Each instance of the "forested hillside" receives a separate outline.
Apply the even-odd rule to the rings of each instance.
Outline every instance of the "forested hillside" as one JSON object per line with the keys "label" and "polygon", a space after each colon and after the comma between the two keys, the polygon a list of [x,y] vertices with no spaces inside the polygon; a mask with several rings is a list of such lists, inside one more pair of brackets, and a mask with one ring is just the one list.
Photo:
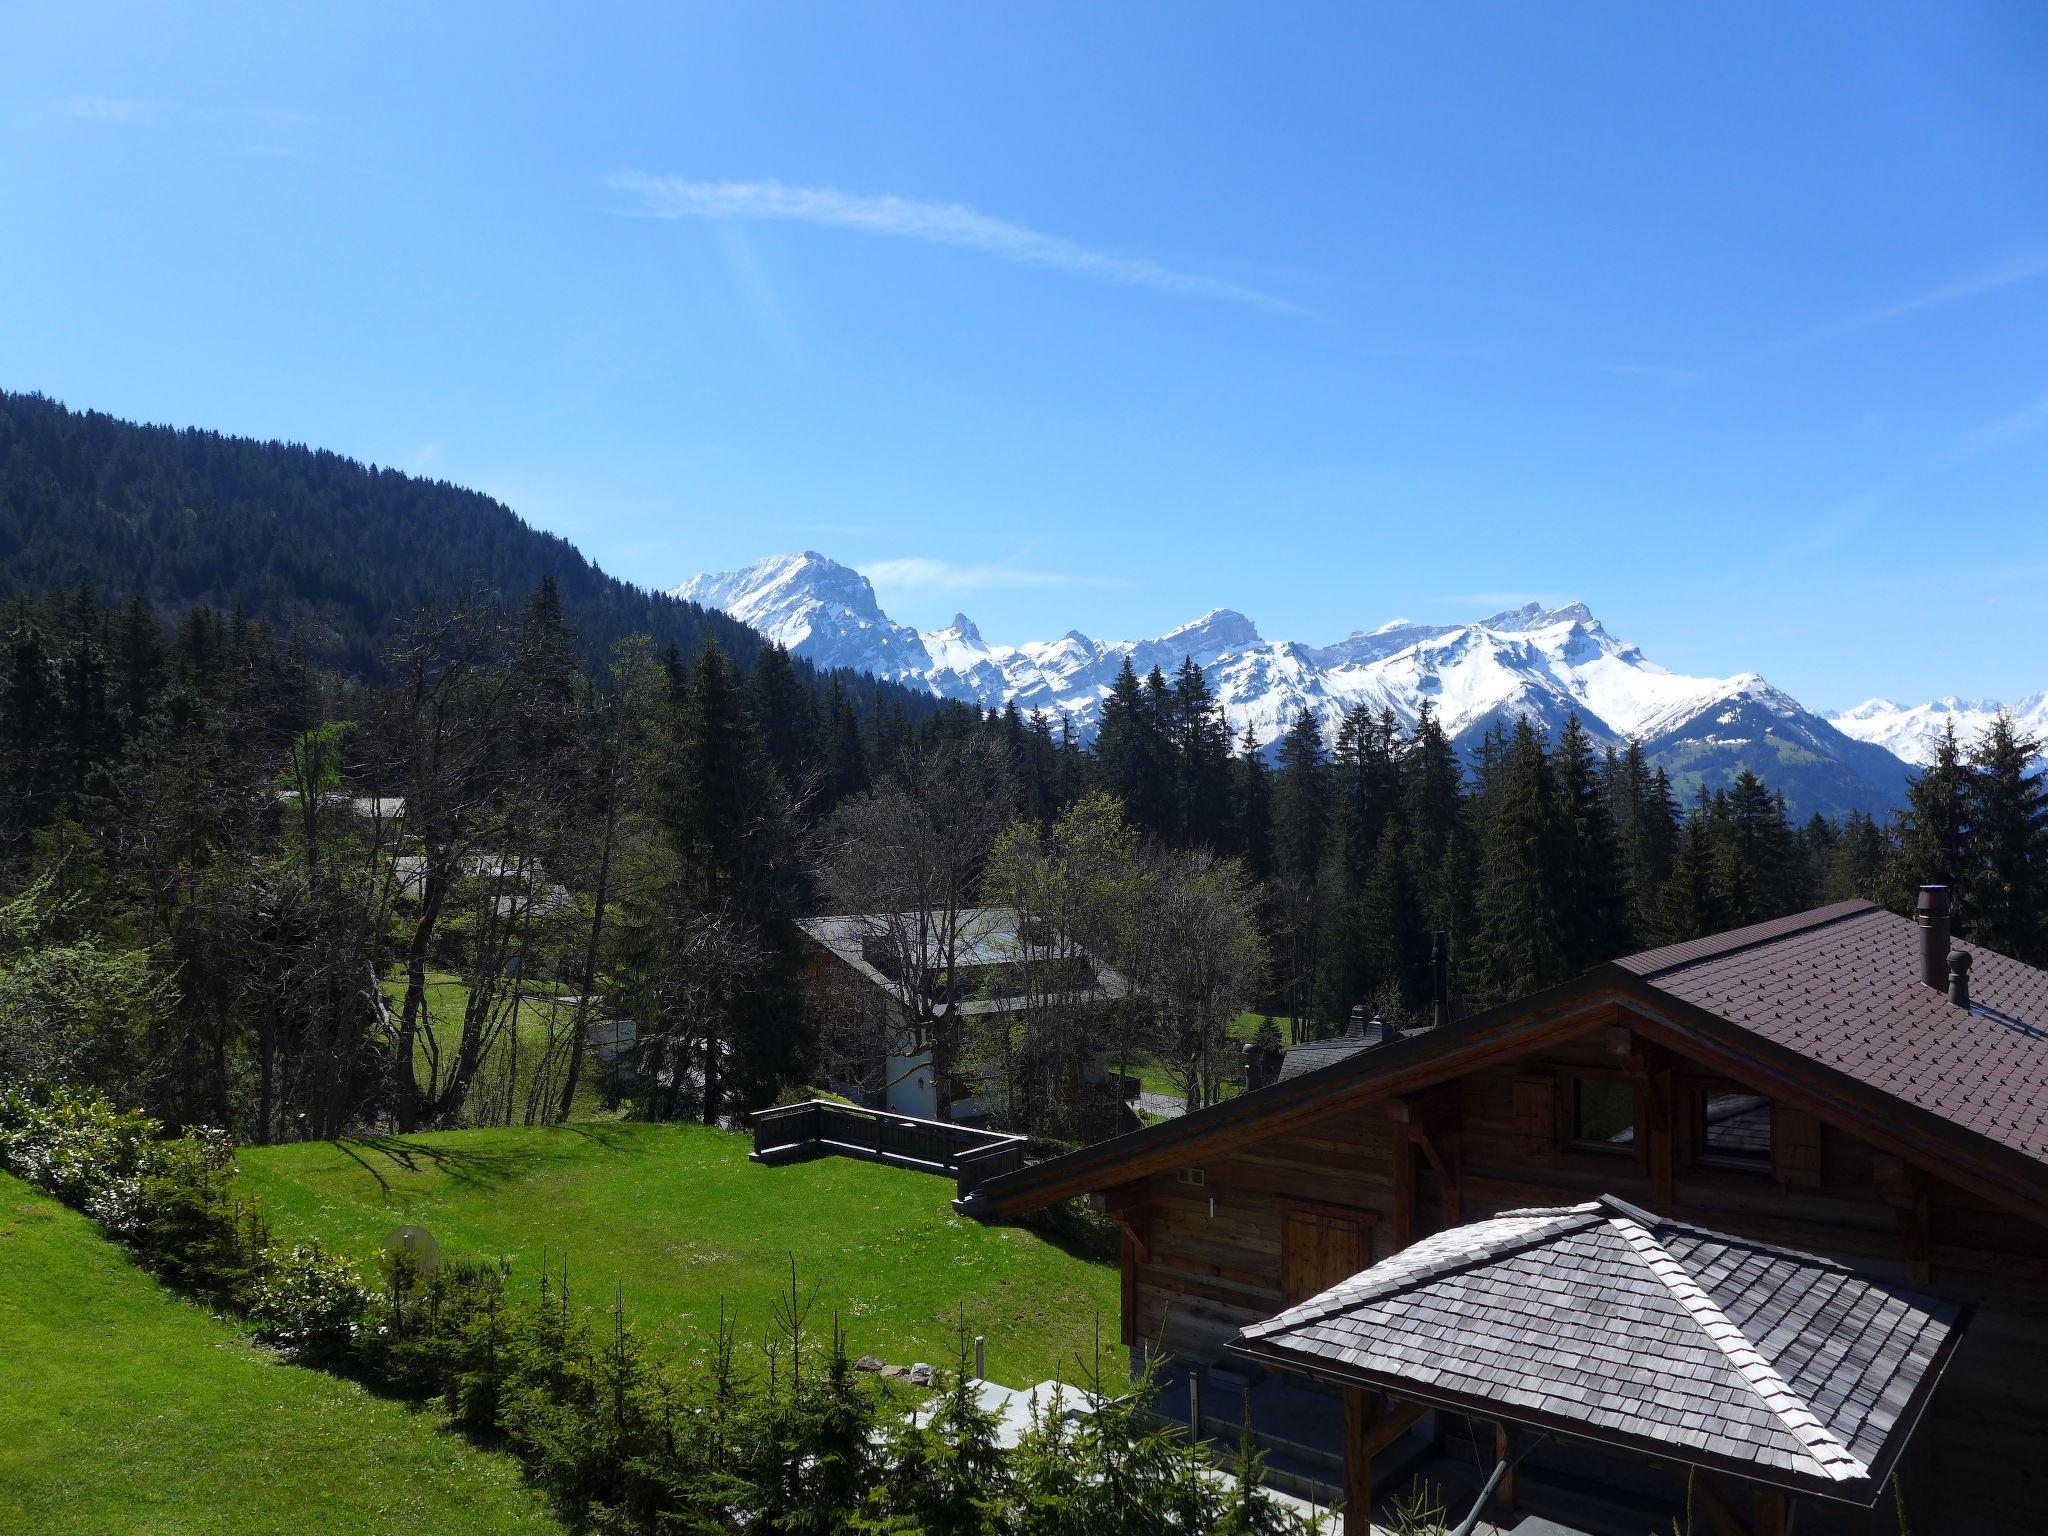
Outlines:
{"label": "forested hillside", "polygon": [[[631,585],[604,573],[564,539],[531,527],[503,504],[477,492],[297,445],[127,422],[97,412],[74,411],[41,395],[0,392],[0,596],[89,587],[110,602],[138,596],[160,617],[172,618],[197,605],[269,622],[295,639],[313,663],[364,677],[380,675],[396,631],[424,607],[448,608],[468,594],[494,594],[516,603],[551,579],[584,659],[603,658],[625,635],[644,634],[691,657],[711,638],[744,666],[764,645],[760,635],[725,615]],[[850,673],[841,680],[857,701],[888,700],[916,716],[932,707],[926,697]],[[799,676],[815,679],[809,664],[798,662]]]}

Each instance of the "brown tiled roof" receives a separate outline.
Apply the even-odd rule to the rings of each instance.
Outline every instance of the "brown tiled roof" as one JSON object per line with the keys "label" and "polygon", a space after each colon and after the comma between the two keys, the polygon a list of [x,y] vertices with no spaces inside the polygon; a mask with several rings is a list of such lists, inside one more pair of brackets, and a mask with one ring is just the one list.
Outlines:
{"label": "brown tiled roof", "polygon": [[1863,902],[1849,902],[1696,941],[1644,952],[1616,963],[1656,989],[2041,1162],[2048,1162],[2048,972],[1965,942],[1953,946],[1972,955],[1969,1010],[1958,1008],[1920,980],[1919,935],[1915,923]]}
{"label": "brown tiled roof", "polygon": [[1385,1388],[1396,1395],[1482,1410],[1580,1436],[1860,1503],[1873,1502],[1953,1346],[1961,1310],[1939,1298],[1873,1281],[1829,1260],[1733,1238],[1648,1214],[1610,1196],[1580,1206],[1513,1212],[1439,1233],[1242,1333],[1232,1348],[1261,1362]]}

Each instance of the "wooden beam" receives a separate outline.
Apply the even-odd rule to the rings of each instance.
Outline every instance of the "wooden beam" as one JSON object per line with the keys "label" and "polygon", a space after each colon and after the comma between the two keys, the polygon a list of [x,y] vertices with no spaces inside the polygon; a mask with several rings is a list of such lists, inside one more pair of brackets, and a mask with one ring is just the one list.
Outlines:
{"label": "wooden beam", "polygon": [[1136,1238],[1131,1228],[1119,1220],[1123,1228],[1120,1246],[1120,1342],[1127,1347],[1137,1344],[1138,1279],[1137,1272],[1138,1260]]}
{"label": "wooden beam", "polygon": [[1148,1128],[994,1180],[982,1191],[998,1213],[1006,1216],[1096,1189],[1133,1182],[1189,1164],[1197,1155],[1216,1157],[1239,1145],[1276,1136],[1324,1118],[1515,1059],[1552,1042],[1576,1036],[1616,1018],[1621,994],[1614,983],[1577,980],[1358,1056],[1346,1062]]}
{"label": "wooden beam", "polygon": [[1369,1536],[1374,1502],[1371,1465],[1373,1453],[1372,1438],[1379,1425],[1383,1402],[1379,1394],[1358,1388],[1347,1388],[1344,1393],[1343,1483],[1345,1528],[1349,1536]]}
{"label": "wooden beam", "polygon": [[1786,1495],[1777,1490],[1758,1487],[1754,1493],[1753,1536],[1788,1536],[1790,1528],[1789,1517],[1789,1501]]}
{"label": "wooden beam", "polygon": [[1377,1425],[1366,1437],[1365,1448],[1368,1454],[1375,1455],[1389,1446],[1431,1410],[1427,1404],[1403,1403],[1396,1406],[1384,1403]]}
{"label": "wooden beam", "polygon": [[1674,1102],[1676,1094],[1672,1068],[1667,1060],[1652,1065],[1644,1079],[1644,1092],[1649,1118],[1647,1133],[1652,1199],[1655,1210],[1667,1216],[1673,1213],[1675,1198],[1676,1127]]}
{"label": "wooden beam", "polygon": [[1704,1514],[1717,1536],[1751,1536],[1748,1526],[1737,1515],[1716,1489],[1703,1470],[1673,1463],[1659,1463],[1661,1469],[1671,1476],[1685,1493],[1689,1501],[1688,1517],[1693,1513]]}
{"label": "wooden beam", "polygon": [[1415,1169],[1410,1140],[1402,1127],[1397,1125],[1392,1128],[1391,1143],[1391,1239],[1393,1250],[1398,1252],[1411,1244],[1417,1236],[1414,1226]]}
{"label": "wooden beam", "polygon": [[1503,1475],[1496,1491],[1496,1510],[1503,1516],[1512,1516],[1517,1506],[1517,1470],[1512,1464],[1513,1438],[1507,1424],[1501,1421],[1495,1425],[1495,1448],[1497,1462],[1511,1463]]}

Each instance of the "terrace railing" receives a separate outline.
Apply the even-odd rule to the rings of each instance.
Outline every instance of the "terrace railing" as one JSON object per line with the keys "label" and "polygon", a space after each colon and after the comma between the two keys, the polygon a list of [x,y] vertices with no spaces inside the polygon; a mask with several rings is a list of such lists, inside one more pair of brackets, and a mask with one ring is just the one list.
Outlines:
{"label": "terrace railing", "polygon": [[989,1179],[1024,1166],[1025,1137],[824,1100],[811,1101],[759,1111],[750,1116],[754,1139],[753,1161],[792,1161],[815,1155],[844,1155],[954,1177],[958,1196],[964,1200]]}

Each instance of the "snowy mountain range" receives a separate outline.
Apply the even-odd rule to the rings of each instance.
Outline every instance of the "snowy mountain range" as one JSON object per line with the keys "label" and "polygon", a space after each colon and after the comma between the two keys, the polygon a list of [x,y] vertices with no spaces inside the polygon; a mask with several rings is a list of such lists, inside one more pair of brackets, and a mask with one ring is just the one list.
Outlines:
{"label": "snowy mountain range", "polygon": [[1935,744],[1947,725],[1953,723],[1958,740],[1967,746],[2003,711],[2011,714],[2021,731],[2037,740],[2048,740],[2048,689],[2025,696],[2007,707],[1996,701],[1951,696],[1907,707],[1876,697],[1830,717],[1830,722],[1846,735],[1882,747],[1911,765],[1924,765],[1932,760]]}
{"label": "snowy mountain range", "polygon": [[1141,677],[1155,666],[1170,675],[1187,656],[1202,667],[1236,738],[1248,731],[1270,745],[1304,708],[1332,735],[1341,716],[1354,705],[1389,709],[1409,725],[1426,699],[1455,741],[1470,749],[1494,723],[1526,716],[1552,730],[1575,712],[1598,742],[1639,739],[1684,791],[1725,783],[1745,765],[1785,792],[1798,814],[1887,810],[1901,801],[1913,726],[1892,727],[1876,701],[1831,722],[1751,672],[1715,679],[1671,672],[1608,633],[1584,603],[1546,610],[1535,603],[1465,624],[1420,624],[1402,618],[1324,645],[1265,639],[1246,615],[1221,608],[1153,640],[1101,641],[1072,630],[1050,641],[990,646],[964,613],[942,630],[922,632],[890,619],[860,572],[810,551],[766,558],[740,570],[696,576],[671,594],[722,610],[822,667],[855,669],[987,708],[1014,700],[1022,710],[1069,716],[1084,740],[1092,733],[1103,701],[1126,658]]}

